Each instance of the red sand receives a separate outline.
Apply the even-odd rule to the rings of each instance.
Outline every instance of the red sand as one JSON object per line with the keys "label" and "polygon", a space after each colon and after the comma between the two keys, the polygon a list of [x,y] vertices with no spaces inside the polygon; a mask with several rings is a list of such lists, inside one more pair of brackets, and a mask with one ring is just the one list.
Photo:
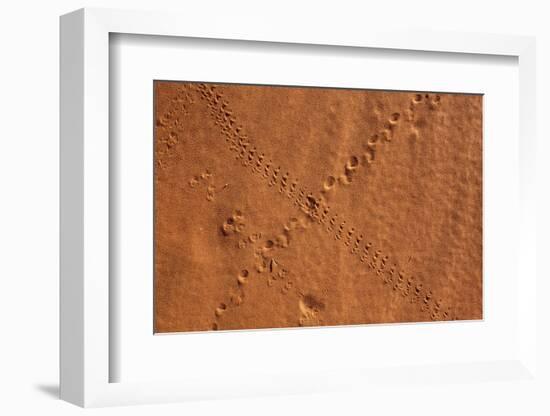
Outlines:
{"label": "red sand", "polygon": [[188,83],[180,82],[155,82],[155,332],[167,332],[358,324],[482,318],[482,97],[478,95]]}

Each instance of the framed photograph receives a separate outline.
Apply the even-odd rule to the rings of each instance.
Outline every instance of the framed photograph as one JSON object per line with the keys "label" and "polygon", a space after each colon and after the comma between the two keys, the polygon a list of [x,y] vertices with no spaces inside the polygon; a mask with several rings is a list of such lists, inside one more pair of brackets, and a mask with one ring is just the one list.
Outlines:
{"label": "framed photograph", "polygon": [[373,28],[330,31],[313,23],[306,29],[245,20],[236,23],[192,21],[173,14],[84,8],[61,17],[61,398],[84,407],[335,391],[379,391],[406,389],[415,383],[434,393],[440,384],[459,382],[482,386],[485,382],[536,383],[536,296],[534,190],[535,39],[504,35],[383,31]]}

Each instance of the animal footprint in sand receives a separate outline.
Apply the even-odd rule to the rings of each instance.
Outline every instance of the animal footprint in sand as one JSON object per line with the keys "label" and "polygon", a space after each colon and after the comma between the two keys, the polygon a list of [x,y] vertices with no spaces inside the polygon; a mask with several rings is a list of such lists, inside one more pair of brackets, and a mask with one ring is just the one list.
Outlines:
{"label": "animal footprint in sand", "polygon": [[286,294],[292,289],[294,284],[292,280],[287,280],[281,289],[281,293]]}
{"label": "animal footprint in sand", "polygon": [[213,182],[213,175],[209,169],[204,170],[201,174],[193,176],[188,183],[191,188],[196,188],[200,186],[206,187],[206,199],[210,202],[214,200],[216,194],[225,190],[229,188],[229,184],[225,184],[218,189],[216,187]]}
{"label": "animal footprint in sand", "polygon": [[414,122],[414,126],[410,135],[411,139],[418,138],[418,128],[421,128],[428,124],[428,119],[426,111],[431,111],[438,110],[442,102],[441,95],[435,94],[416,93],[413,97],[410,102],[409,108],[406,113],[408,121]]}
{"label": "animal footprint in sand", "polygon": [[243,293],[234,293],[230,295],[230,300],[232,305],[237,306],[241,305],[243,302],[244,298]]}
{"label": "animal footprint in sand", "polygon": [[298,304],[300,313],[299,324],[301,326],[317,326],[322,324],[322,319],[320,319],[319,315],[325,308],[325,304],[317,299],[311,295],[303,295],[300,299]]}
{"label": "animal footprint in sand", "polygon": [[224,314],[227,308],[227,306],[225,303],[221,303],[215,310],[215,313],[216,317],[219,317]]}
{"label": "animal footprint in sand", "polygon": [[248,270],[244,269],[238,274],[237,279],[239,285],[244,285],[248,282],[248,278],[249,274]]}
{"label": "animal footprint in sand", "polygon": [[436,109],[439,104],[440,106],[441,102],[441,96],[437,94],[426,94],[428,93],[423,94],[417,93],[419,94],[415,94],[415,95],[411,101],[412,104],[415,105],[423,104],[427,106],[431,109]]}
{"label": "animal footprint in sand", "polygon": [[260,232],[256,232],[258,233],[253,233],[244,238],[243,238],[238,242],[237,247],[241,249],[245,248],[249,245],[253,246],[261,239],[262,235]]}
{"label": "animal footprint in sand", "polygon": [[323,188],[322,192],[327,192],[334,188],[334,187],[336,183],[336,178],[333,176],[328,176],[324,182],[323,184]]}
{"label": "animal footprint in sand", "polygon": [[[221,228],[223,235],[228,236],[234,233],[238,234],[242,233],[245,227],[245,223],[243,213],[239,210],[235,210],[231,216],[222,224]],[[241,247],[240,244],[242,242],[239,242],[239,247]]]}

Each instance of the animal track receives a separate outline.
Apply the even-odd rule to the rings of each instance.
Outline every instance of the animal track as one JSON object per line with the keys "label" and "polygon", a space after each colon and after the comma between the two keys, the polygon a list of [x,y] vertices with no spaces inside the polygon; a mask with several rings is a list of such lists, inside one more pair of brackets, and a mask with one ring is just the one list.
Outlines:
{"label": "animal track", "polygon": [[229,184],[225,184],[217,190],[213,182],[213,175],[208,168],[198,175],[193,176],[188,182],[191,188],[197,188],[202,187],[206,188],[206,200],[210,202],[214,200],[217,193],[229,188]]}
{"label": "animal track", "polygon": [[407,110],[407,119],[415,124],[416,128],[421,127],[427,123],[427,120],[424,118],[418,118],[414,117],[419,110],[429,110],[433,111],[438,109],[442,102],[441,95],[437,94],[425,94],[416,93],[410,102],[409,108]]}
{"label": "animal track", "polygon": [[220,318],[230,309],[239,307],[243,303],[245,295],[242,285],[239,280],[242,276],[240,273],[237,278],[238,283],[236,288],[231,288],[229,295],[229,304],[222,302],[215,308],[214,313],[214,321],[212,325],[212,330],[219,330],[220,326]]}
{"label": "animal track", "polygon": [[237,279],[239,285],[243,285],[247,283],[249,274],[248,270],[244,269],[238,274]]}
{"label": "animal track", "polygon": [[344,186],[349,185],[353,182],[353,178],[360,168],[369,166],[374,162],[376,153],[376,147],[378,143],[385,142],[391,142],[394,134],[394,130],[402,115],[398,112],[394,112],[389,117],[383,128],[376,133],[370,136],[363,145],[364,151],[361,156],[351,155],[344,166],[343,173],[338,177],[338,181],[334,181],[334,176],[328,176],[333,179],[328,184],[326,179],[321,192],[326,193],[334,189],[334,185],[337,183]]}
{"label": "animal track", "polygon": [[[189,109],[195,102],[193,87],[190,85],[180,85],[175,95],[171,100],[178,110],[177,113],[173,108],[158,116],[155,121],[155,132],[156,142],[155,151],[158,156],[168,156],[172,148],[176,146],[182,138],[180,131],[183,124],[180,118],[183,114],[184,117],[189,114]],[[157,157],[157,167],[163,169],[166,157]]]}
{"label": "animal track", "polygon": [[220,306],[215,309],[215,314],[218,318],[219,317],[225,313],[227,306],[223,303],[221,303]]}
{"label": "animal track", "polygon": [[[281,293],[288,294],[294,287],[294,282],[291,278],[291,273],[282,263],[274,258],[275,250],[287,247],[291,232],[304,228],[299,219],[293,216],[283,227],[283,233],[280,235],[285,235],[287,239],[284,244],[277,242],[277,238],[264,238],[262,232],[254,232],[239,241],[239,248],[251,247],[256,261],[254,271],[259,274],[267,273],[266,283],[268,287],[280,286]],[[236,278],[237,284],[237,289],[233,288],[229,296],[229,304],[232,307],[238,307],[243,303],[245,295],[245,287],[249,281],[251,274],[248,268],[242,270],[238,273]],[[235,222],[244,220],[244,215],[239,211],[235,211],[225,224],[233,225]],[[220,323],[216,320],[211,327],[215,330],[219,329]],[[216,319],[220,317],[223,313],[217,309],[215,312]]]}
{"label": "animal track", "polygon": [[319,315],[325,308],[325,304],[317,299],[311,295],[303,295],[299,300],[298,305],[300,314],[299,319],[299,326],[317,326],[322,325],[323,322]]}
{"label": "animal track", "polygon": [[[324,225],[327,232],[334,235],[334,240],[343,242],[345,247],[351,247],[354,233],[360,236],[347,252],[357,257],[379,276],[381,276],[384,283],[393,282],[393,291],[401,294],[403,298],[422,299],[422,311],[428,313],[431,319],[453,319],[453,313],[443,306],[443,301],[439,299],[436,304],[432,301],[433,293],[421,284],[415,285],[415,291],[411,290],[412,278],[406,278],[403,270],[395,275],[395,266],[386,270],[390,258],[380,250],[374,250],[372,241],[363,243],[363,235],[350,224],[345,221],[342,214],[333,212],[325,199],[318,197],[300,185],[300,181],[288,171],[277,165],[255,146],[251,142],[221,93],[213,85],[197,84],[196,88],[202,99],[206,100],[210,113],[225,139],[230,151],[235,153],[235,158],[241,161],[241,165],[266,182],[268,187],[276,190],[300,210],[310,222]],[[332,175],[324,181],[321,194],[329,192],[338,182],[348,186],[351,182],[356,170],[361,166],[372,164],[375,160],[377,145],[382,142],[391,142],[396,125],[403,119],[400,112],[393,112],[381,130],[370,137],[364,145],[364,153],[359,157],[352,154],[344,167],[344,172],[337,181]],[[424,104],[434,111],[441,103],[441,96],[426,94],[414,94],[407,112],[408,120],[414,120],[416,106]],[[287,247],[290,241],[287,233],[282,233],[272,241],[274,247]],[[264,272],[270,265],[262,259],[256,268],[258,272]],[[226,234],[226,228],[232,229],[232,225],[226,222],[222,228]],[[268,285],[272,285],[274,279],[268,279]]]}
{"label": "animal track", "polygon": [[226,221],[222,224],[221,229],[224,236],[228,236],[234,233],[238,234],[242,233],[246,225],[244,220],[244,216],[240,210],[235,210],[231,217],[227,218]]}
{"label": "animal track", "polygon": [[323,191],[325,192],[331,190],[334,186],[336,183],[336,179],[332,176],[328,176],[324,183],[323,187]]}

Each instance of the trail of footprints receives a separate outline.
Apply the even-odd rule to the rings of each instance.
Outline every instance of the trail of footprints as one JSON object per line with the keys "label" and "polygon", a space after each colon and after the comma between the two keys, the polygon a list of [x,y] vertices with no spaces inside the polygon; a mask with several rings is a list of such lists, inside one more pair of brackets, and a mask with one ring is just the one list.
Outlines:
{"label": "trail of footprints", "polygon": [[[263,236],[261,232],[254,232],[239,239],[236,246],[240,249],[250,249],[253,253],[255,262],[252,268],[242,269],[236,277],[236,286],[232,287],[229,296],[229,305],[221,302],[214,312],[215,318],[212,328],[217,330],[219,326],[218,318],[222,316],[229,307],[239,307],[244,301],[246,292],[245,288],[253,274],[266,276],[265,281],[268,287],[279,288],[282,294],[288,294],[290,290],[295,289],[292,272],[281,262],[275,258],[276,250],[287,248],[294,232],[305,229],[306,225],[297,218],[293,217],[283,227],[283,231],[274,237],[270,238]],[[230,236],[234,233],[242,234],[244,227],[244,216],[241,211],[237,210],[222,225],[223,236]]]}
{"label": "trail of footprints", "polygon": [[[187,116],[189,113],[189,107],[195,103],[194,90],[192,86],[181,85],[175,95],[171,100],[175,106],[157,117],[155,122],[156,126],[156,139],[158,144],[156,150],[159,156],[163,156],[169,154],[172,148],[180,142],[182,136],[177,132],[183,125],[180,116]],[[164,162],[162,158],[157,158],[156,166],[162,170]]]}
{"label": "trail of footprints", "polygon": [[206,200],[210,202],[214,201],[216,194],[217,194],[229,188],[229,184],[227,183],[220,187],[216,187],[213,180],[213,175],[209,169],[206,169],[198,175],[194,175],[188,182],[191,188],[199,188],[203,187],[206,188]]}
{"label": "trail of footprints", "polygon": [[[394,128],[401,118],[401,113],[393,113],[382,130],[368,139],[364,147],[365,151],[360,157],[351,156],[345,167],[343,175],[337,179],[330,175],[325,182],[319,197],[300,185],[299,180],[269,158],[252,144],[221,93],[215,87],[197,83],[195,87],[202,99],[206,101],[212,117],[224,136],[229,150],[235,153],[235,158],[254,174],[264,179],[265,183],[300,210],[312,222],[324,227],[327,233],[343,244],[347,251],[379,276],[380,280],[397,294],[413,303],[418,303],[422,311],[428,314],[432,320],[440,320],[457,319],[450,307],[446,306],[441,298],[436,297],[434,293],[413,276],[409,276],[381,250],[376,248],[357,229],[347,222],[342,214],[334,212],[322,196],[339,182],[347,184],[359,168],[374,162],[378,143],[391,142]],[[415,94],[405,114],[409,120],[413,119],[415,106],[423,102],[432,107],[439,105],[441,99],[437,95],[430,100],[430,95]]]}
{"label": "trail of footprints", "polygon": [[323,188],[321,192],[326,193],[334,189],[338,185],[348,185],[352,183],[355,175],[360,171],[362,167],[367,167],[374,162],[378,145],[384,143],[391,142],[393,137],[395,128],[402,116],[399,112],[393,113],[380,131],[370,136],[363,145],[363,151],[359,156],[355,155],[351,155],[345,165],[342,174],[338,176],[328,176],[323,184]]}
{"label": "trail of footprints", "polygon": [[[327,193],[334,189],[338,185],[350,185],[353,181],[354,176],[360,171],[362,167],[367,167],[375,161],[377,146],[386,143],[390,143],[393,139],[396,127],[400,121],[402,116],[400,112],[394,112],[390,116],[381,129],[376,133],[370,136],[368,140],[363,144],[363,151],[359,156],[355,155],[351,155],[345,165],[343,171],[340,175],[328,176],[324,182],[322,192]],[[440,95],[434,94],[415,94],[411,100],[409,106],[405,112],[406,119],[411,122],[415,121],[416,110],[422,104],[432,110],[437,109],[441,103],[441,99]],[[418,138],[419,133],[417,128],[413,127],[411,131],[411,137]]]}

